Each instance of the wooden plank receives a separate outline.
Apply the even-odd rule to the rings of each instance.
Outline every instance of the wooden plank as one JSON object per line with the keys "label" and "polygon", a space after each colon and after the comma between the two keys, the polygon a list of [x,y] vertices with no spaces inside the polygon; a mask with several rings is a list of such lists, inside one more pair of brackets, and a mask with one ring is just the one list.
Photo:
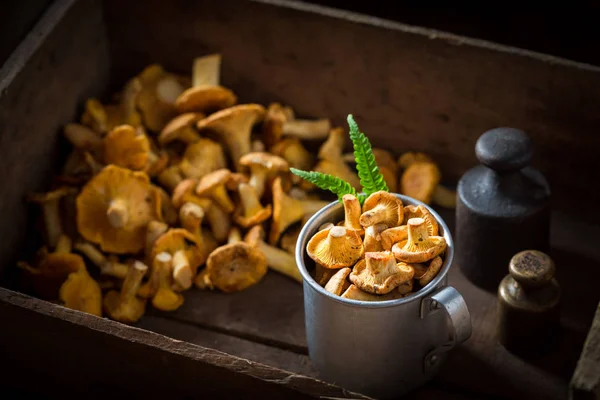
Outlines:
{"label": "wooden plank", "polygon": [[570,388],[569,393],[570,399],[577,400],[593,399],[596,400],[600,399],[600,304],[599,304],[591,327],[586,338],[576,369],[570,383]]}
{"label": "wooden plank", "polygon": [[36,207],[27,208],[24,201],[26,194],[35,191],[47,190],[51,176],[55,173],[58,161],[63,162],[60,152],[61,144],[64,152],[64,140],[60,134],[63,124],[76,118],[78,109],[87,97],[101,92],[107,84],[109,55],[99,0],[80,2],[66,0],[54,3],[8,59],[0,70],[0,146],[3,150],[0,159],[0,173],[4,181],[0,189],[0,213],[3,217],[0,227],[0,278],[6,266],[14,264],[19,256],[27,252],[29,243],[33,244],[34,240],[28,240],[36,231],[33,224]]}
{"label": "wooden plank", "polygon": [[257,362],[298,374],[316,377],[316,373],[311,364],[308,356],[265,345],[222,333],[200,328],[193,325],[158,316],[146,315],[135,327],[149,330],[179,340],[224,352],[242,358]]}
{"label": "wooden plank", "polygon": [[[4,363],[11,367],[3,372],[3,382],[17,388],[30,386],[30,390],[44,391],[57,385],[68,377],[69,395],[84,395],[97,385],[102,393],[118,393],[138,397],[151,396],[192,397],[205,396],[209,398],[279,398],[302,399],[310,397],[366,398],[359,395],[309,377],[282,370],[137,328],[68,309],[15,292],[0,288],[0,314],[4,321],[9,321],[0,331],[0,351]],[[31,388],[32,376],[36,377],[35,388]]]}
{"label": "wooden plank", "polygon": [[[189,73],[193,57],[216,51],[223,53],[222,82],[239,93],[240,101],[265,103],[279,101],[292,105],[299,115],[332,117],[335,123],[345,127],[345,116],[351,112],[374,144],[394,150],[422,149],[434,154],[447,178],[455,179],[476,163],[473,146],[480,134],[493,127],[512,126],[527,130],[535,144],[535,163],[547,176],[554,190],[553,200],[555,208],[599,222],[600,213],[594,205],[600,202],[600,187],[589,184],[596,174],[595,151],[600,145],[600,135],[595,134],[600,118],[593,105],[600,101],[600,68],[575,63],[553,57],[435,31],[298,2],[281,0],[245,1],[146,1],[141,8],[138,3],[107,0],[105,9],[114,58],[115,83],[119,84],[149,63],[158,62],[171,69]],[[136,15],[137,24],[129,24],[130,15]]]}

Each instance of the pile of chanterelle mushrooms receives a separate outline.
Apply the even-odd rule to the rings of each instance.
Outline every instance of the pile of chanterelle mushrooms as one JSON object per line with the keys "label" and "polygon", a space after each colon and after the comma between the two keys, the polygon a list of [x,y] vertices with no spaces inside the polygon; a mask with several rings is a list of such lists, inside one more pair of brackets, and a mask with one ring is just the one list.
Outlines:
{"label": "pile of chanterelle mushrooms", "polygon": [[438,221],[423,205],[403,205],[402,201],[392,193],[381,191],[370,195],[361,207],[359,200],[351,194],[343,195],[344,219],[335,224],[327,223],[320,227],[307,244],[307,253],[316,263],[314,275],[315,280],[332,294],[345,298],[364,301],[379,301],[397,299],[410,294],[431,282],[438,274],[442,266],[446,242],[444,236],[439,236]]}
{"label": "pile of chanterelle mushrooms", "polygon": [[[151,65],[127,82],[122,91],[108,105],[89,98],[79,122],[65,125],[64,134],[73,148],[49,193],[31,195],[28,200],[39,204],[42,210],[46,243],[29,263],[19,262],[28,289],[42,298],[60,303],[67,307],[124,322],[134,322],[141,317],[148,301],[155,308],[166,311],[177,310],[184,302],[183,292],[195,286],[203,290],[240,291],[260,281],[270,268],[301,282],[293,254],[301,224],[327,203],[314,193],[315,187],[290,173],[289,168],[321,171],[347,180],[359,188],[359,178],[349,164],[353,160],[342,152],[344,145],[342,128],[332,128],[329,119],[308,120],[295,118],[293,109],[274,103],[265,108],[258,104],[237,104],[237,96],[230,90],[220,85],[220,54],[194,59],[192,79],[168,72],[158,65]],[[396,162],[390,153],[375,148],[375,154],[390,188],[424,201],[452,206],[453,195],[439,185],[439,169],[425,154],[408,152]],[[304,147],[307,141],[324,141],[316,158]]]}

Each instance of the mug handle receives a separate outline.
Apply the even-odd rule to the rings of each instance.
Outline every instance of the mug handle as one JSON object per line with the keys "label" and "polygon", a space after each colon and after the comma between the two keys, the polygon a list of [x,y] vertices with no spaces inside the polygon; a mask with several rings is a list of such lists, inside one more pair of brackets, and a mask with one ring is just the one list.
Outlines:
{"label": "mug handle", "polygon": [[450,286],[446,286],[432,295],[424,299],[421,303],[420,317],[422,319],[435,312],[440,310],[444,310],[449,318],[451,323],[450,334],[450,339],[445,343],[435,348],[426,355],[424,362],[424,370],[428,371],[437,365],[441,359],[441,355],[455,347],[455,346],[468,340],[472,332],[471,320],[468,308],[464,299],[454,287]]}

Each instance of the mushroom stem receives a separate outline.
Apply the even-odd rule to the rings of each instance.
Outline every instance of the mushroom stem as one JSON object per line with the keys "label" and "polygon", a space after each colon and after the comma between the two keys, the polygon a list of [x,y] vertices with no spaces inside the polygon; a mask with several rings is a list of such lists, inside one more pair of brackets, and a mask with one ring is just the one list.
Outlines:
{"label": "mushroom stem", "polygon": [[282,128],[283,130],[283,135],[292,136],[300,139],[311,140],[325,139],[328,135],[331,128],[331,124],[329,119],[306,120],[296,119],[284,123]]}
{"label": "mushroom stem", "polygon": [[365,252],[379,252],[384,250],[384,248],[381,240],[382,238],[381,233],[387,229],[387,224],[376,224],[366,228],[365,233],[364,244]]}
{"label": "mushroom stem", "polygon": [[239,137],[239,140],[228,140],[226,139],[228,148],[229,148],[231,158],[234,163],[236,171],[239,172],[243,169],[239,163],[240,158],[244,155],[251,152],[250,134],[250,130],[249,128],[247,137]]}
{"label": "mushroom stem", "polygon": [[408,243],[417,243],[425,241],[429,238],[429,234],[427,229],[427,225],[424,219],[420,218],[412,218],[407,221],[408,231]]}
{"label": "mushroom stem", "polygon": [[88,166],[92,173],[92,175],[95,175],[99,173],[105,167],[97,161],[92,154],[86,151],[85,153],[84,151],[84,158],[85,162]]}
{"label": "mushroom stem", "polygon": [[347,194],[342,197],[342,199],[344,206],[345,215],[344,226],[348,229],[352,229],[362,231],[363,229],[360,223],[361,210],[361,206],[359,201],[357,197],[353,195]]}
{"label": "mushroom stem", "polygon": [[263,207],[259,200],[260,196],[256,190],[257,189],[250,184],[252,183],[246,184],[243,183],[238,186],[238,190],[244,212],[244,216],[249,217],[256,214],[261,211]]}
{"label": "mushroom stem", "polygon": [[59,237],[57,244],[55,248],[54,253],[64,253],[62,254],[70,253],[72,250],[72,240],[67,235],[63,234]]}
{"label": "mushroom stem", "polygon": [[180,130],[178,139],[183,142],[187,144],[192,144],[197,142],[201,140],[201,136],[198,134],[194,128],[190,126],[186,126],[186,127],[181,130]]}
{"label": "mushroom stem", "polygon": [[265,190],[265,186],[267,177],[267,174],[265,169],[261,167],[254,167],[251,171],[251,176],[248,183],[255,189],[258,198],[262,197]]}
{"label": "mushroom stem", "polygon": [[78,242],[80,243],[75,243],[74,248],[82,253],[95,265],[99,268],[102,275],[109,275],[121,279],[125,278],[128,273],[129,267],[126,265],[109,259],[102,254],[95,246],[88,242]]}
{"label": "mushroom stem", "polygon": [[240,229],[235,226],[230,229],[228,236],[228,244],[232,244],[237,243],[242,241],[242,237]]}
{"label": "mushroom stem", "polygon": [[363,213],[360,218],[361,225],[366,227],[380,223],[389,219],[390,215],[393,211],[391,208],[383,204],[379,204],[372,209]]}
{"label": "mushroom stem", "polygon": [[161,186],[165,187],[171,193],[175,188],[183,179],[179,168],[176,164],[172,166],[165,169],[158,175],[157,179]]}
{"label": "mushroom stem", "polygon": [[205,215],[203,208],[197,204],[192,202],[186,202],[181,208],[179,212],[179,217],[182,227],[188,231],[196,236],[201,236],[201,225]]}
{"label": "mushroom stem", "polygon": [[165,252],[160,252],[155,258],[153,266],[157,271],[158,279],[158,288],[152,300],[153,307],[163,311],[173,311],[180,307],[183,304],[184,300],[183,296],[173,291],[171,287],[171,280],[172,258],[170,254]]}
{"label": "mushroom stem", "polygon": [[223,243],[227,239],[229,232],[231,224],[230,218],[228,214],[221,209],[218,205],[214,204],[207,210],[206,215],[209,224],[213,234],[218,243]]}
{"label": "mushroom stem", "polygon": [[211,196],[217,204],[221,206],[226,212],[231,212],[234,210],[235,206],[228,194],[226,189],[224,185],[218,185],[214,188]]}
{"label": "mushroom stem", "polygon": [[127,202],[123,199],[116,199],[111,201],[108,208],[106,213],[109,223],[115,228],[123,228],[127,224],[129,215],[128,216]]}
{"label": "mushroom stem", "polygon": [[163,234],[168,230],[169,226],[165,223],[158,221],[149,221],[146,231],[145,255],[150,256],[155,241]]}
{"label": "mushroom stem", "polygon": [[50,248],[54,248],[58,245],[59,239],[63,233],[61,222],[60,215],[59,207],[60,201],[59,199],[55,199],[42,203],[42,209],[43,217],[47,235],[48,245]]}
{"label": "mushroom stem", "polygon": [[261,240],[258,245],[258,249],[264,254],[268,267],[278,272],[294,279],[299,282],[302,282],[302,276],[298,269],[294,256],[285,251],[273,246],[268,245]]}
{"label": "mushroom stem", "polygon": [[193,272],[191,267],[187,256],[185,250],[177,250],[173,255],[172,263],[173,267],[173,278],[174,282],[179,288],[186,289],[190,288],[192,283]]}
{"label": "mushroom stem", "polygon": [[407,229],[407,225],[403,225],[387,229],[380,234],[381,238],[381,242],[383,246],[384,250],[390,251],[393,245],[401,241],[406,240],[408,236]]}
{"label": "mushroom stem", "polygon": [[83,125],[72,123],[68,123],[64,129],[64,135],[71,144],[76,148],[86,150],[95,150],[101,148],[103,144],[102,138],[89,128]]}
{"label": "mushroom stem", "polygon": [[151,274],[149,280],[145,284],[141,285],[137,295],[141,297],[146,299],[151,298],[155,295],[159,288],[161,281],[161,272],[162,265],[167,261],[170,265],[171,260],[171,256],[166,252],[162,252],[155,256],[155,257],[152,261],[152,265]]}
{"label": "mushroom stem", "polygon": [[145,264],[140,261],[136,260],[133,264],[129,270],[127,275],[124,280],[120,295],[121,304],[126,304],[128,300],[136,296],[142,281],[143,277],[147,273],[148,268]]}

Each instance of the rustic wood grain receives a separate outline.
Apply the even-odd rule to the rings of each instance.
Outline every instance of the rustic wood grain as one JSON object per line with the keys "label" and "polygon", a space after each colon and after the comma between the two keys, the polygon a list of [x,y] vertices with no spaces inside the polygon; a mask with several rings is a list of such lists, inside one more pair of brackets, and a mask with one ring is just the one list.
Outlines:
{"label": "rustic wood grain", "polygon": [[569,393],[570,399],[577,400],[592,399],[596,400],[600,398],[600,304],[599,304],[591,327],[588,333],[579,359],[573,376],[571,380]]}
{"label": "rustic wood grain", "polygon": [[[151,62],[159,62],[172,69],[189,73],[193,57],[211,52],[221,52],[223,56],[222,81],[238,93],[241,101],[265,103],[279,101],[292,105],[299,115],[316,117],[327,116],[346,128],[345,116],[351,112],[374,144],[398,151],[421,149],[434,154],[447,178],[455,179],[476,163],[473,146],[479,135],[490,128],[505,126],[521,128],[531,135],[535,144],[535,163],[547,176],[553,188],[553,203],[556,208],[600,222],[600,213],[595,205],[600,201],[599,185],[590,185],[598,170],[595,160],[596,149],[600,147],[600,135],[596,134],[600,118],[594,107],[600,100],[600,69],[529,52],[378,19],[290,1],[165,1],[153,0],[140,3],[107,0],[106,15],[114,59],[115,83],[119,83]],[[137,24],[129,24],[130,15],[136,15]]]}
{"label": "rustic wood grain", "polygon": [[3,150],[0,160],[0,174],[3,178],[0,190],[0,213],[2,220],[0,227],[0,277],[6,266],[13,266],[18,256],[27,250],[26,233],[35,232],[31,216],[36,216],[35,207],[26,208],[24,201],[26,194],[35,191],[48,190],[49,178],[55,173],[58,163],[62,163],[59,148],[65,146],[60,132],[62,125],[77,118],[77,112],[87,97],[100,93],[107,84],[109,56],[99,1],[78,2],[71,0],[55,2],[0,69],[0,146]]}
{"label": "rustic wood grain", "polygon": [[[0,332],[0,352],[6,365],[14,366],[2,375],[6,382],[14,381],[14,386],[31,381],[32,376],[37,376],[36,384],[44,391],[44,383],[69,377],[71,394],[82,394],[100,385],[103,393],[128,393],[137,397],[150,396],[168,396],[174,398],[188,396],[214,398],[279,398],[302,399],[313,396],[348,398],[365,398],[334,386],[308,377],[275,368],[137,328],[68,309],[15,292],[0,288],[0,315],[11,324],[4,324]],[[29,372],[25,375],[18,374],[24,370]]]}

